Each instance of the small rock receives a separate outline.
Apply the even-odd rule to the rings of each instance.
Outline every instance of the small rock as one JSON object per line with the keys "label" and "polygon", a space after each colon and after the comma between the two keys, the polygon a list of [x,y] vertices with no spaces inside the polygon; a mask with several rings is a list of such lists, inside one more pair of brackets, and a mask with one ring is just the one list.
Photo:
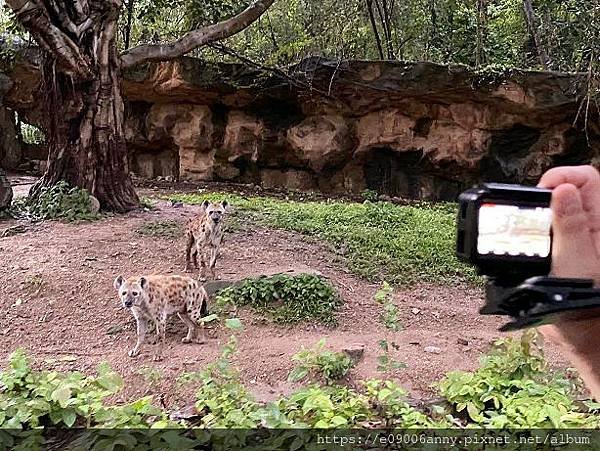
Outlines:
{"label": "small rock", "polygon": [[347,347],[342,349],[342,352],[346,353],[350,358],[357,362],[361,359],[364,353],[365,346],[366,345],[358,343],[360,344],[353,344]]}
{"label": "small rock", "polygon": [[409,344],[414,345],[418,345],[421,343],[417,341],[410,341]]}
{"label": "small rock", "polygon": [[465,339],[461,338],[458,338],[457,341],[458,344],[462,345],[467,346],[469,345],[469,341]]}
{"label": "small rock", "polygon": [[428,346],[424,348],[424,350],[425,352],[435,354],[439,354],[441,353],[441,349],[437,347],[433,346]]}
{"label": "small rock", "polygon": [[93,214],[95,214],[99,212],[100,208],[100,204],[97,198],[93,196],[90,195],[90,212]]}
{"label": "small rock", "polygon": [[413,308],[411,311],[412,313],[416,315],[420,313],[421,311],[421,310],[417,308]]}

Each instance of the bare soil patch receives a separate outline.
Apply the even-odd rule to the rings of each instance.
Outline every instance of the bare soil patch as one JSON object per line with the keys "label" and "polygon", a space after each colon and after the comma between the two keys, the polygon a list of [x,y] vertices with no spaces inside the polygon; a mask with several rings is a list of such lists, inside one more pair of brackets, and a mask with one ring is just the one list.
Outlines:
{"label": "bare soil patch", "polygon": [[[193,387],[180,387],[175,380],[181,373],[199,370],[218,357],[230,334],[225,328],[209,331],[210,339],[204,345],[180,343],[186,329],[176,317],[172,318],[167,334],[168,344],[163,362],[151,361],[152,345],[147,345],[137,359],[128,358],[127,352],[135,343],[135,324],[131,315],[120,307],[113,285],[116,275],[172,273],[184,274],[184,236],[175,238],[146,236],[135,231],[149,221],[175,220],[183,224],[198,211],[198,207],[174,207],[168,202],[160,202],[156,210],[106,218],[96,222],[73,224],[50,222],[27,226],[26,232],[0,238],[0,307],[4,313],[0,318],[0,357],[4,358],[17,347],[24,347],[43,367],[92,373],[99,362],[108,361],[125,379],[125,388],[115,400],[125,401],[153,393],[170,409],[189,403]],[[242,311],[244,330],[238,333],[239,351],[234,360],[245,383],[262,400],[272,399],[299,386],[285,381],[292,367],[291,356],[303,346],[310,347],[324,336],[335,350],[357,343],[365,345],[364,357],[351,372],[350,383],[372,377],[396,379],[416,397],[431,397],[436,391],[430,386],[451,369],[476,369],[480,356],[500,334],[497,330],[504,319],[479,316],[478,310],[484,300],[481,290],[466,286],[443,286],[425,285],[395,290],[395,300],[401,311],[402,332],[390,332],[378,319],[382,308],[373,298],[379,286],[353,276],[319,243],[295,234],[261,228],[244,227],[226,235],[217,274],[228,280],[281,272],[319,272],[338,289],[345,302],[338,315],[339,323],[334,329],[312,324],[283,327],[266,322],[249,311]],[[397,345],[397,350],[390,347],[392,358],[407,364],[407,368],[384,374],[377,371],[377,358],[381,353],[378,343],[382,338]],[[548,345],[548,357],[553,365],[566,366],[555,348]],[[0,222],[0,231],[18,225],[17,221]],[[439,347],[439,353],[425,352],[428,347]]]}

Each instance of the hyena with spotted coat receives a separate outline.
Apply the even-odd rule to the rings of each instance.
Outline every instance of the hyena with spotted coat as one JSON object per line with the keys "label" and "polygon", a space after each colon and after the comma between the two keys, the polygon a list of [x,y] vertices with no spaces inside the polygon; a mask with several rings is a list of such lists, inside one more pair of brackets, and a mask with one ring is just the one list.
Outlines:
{"label": "hyena with spotted coat", "polygon": [[[157,349],[154,359],[161,360],[164,344],[167,318],[175,312],[188,327],[187,335],[182,340],[183,344],[193,342],[203,343],[205,339],[203,325],[199,320],[208,313],[208,294],[202,285],[196,280],[189,277],[173,275],[150,275],[148,276],[126,278],[119,276],[115,279],[114,285],[117,290],[123,307],[130,309],[137,322],[137,341],[135,347],[129,351],[128,355],[133,358],[139,354],[140,347],[145,341],[148,322],[154,322],[156,329],[157,339]],[[199,327],[201,331],[200,339],[197,338],[197,331]]]}
{"label": "hyena with spotted coat", "polygon": [[215,279],[215,267],[223,237],[224,231],[223,225],[229,204],[225,200],[219,203],[206,200],[202,204],[202,209],[201,213],[190,221],[186,229],[186,261],[185,272],[190,271],[192,259],[197,270],[198,268],[198,258],[200,261],[201,269],[200,278],[205,280],[207,266],[210,273],[211,279]]}

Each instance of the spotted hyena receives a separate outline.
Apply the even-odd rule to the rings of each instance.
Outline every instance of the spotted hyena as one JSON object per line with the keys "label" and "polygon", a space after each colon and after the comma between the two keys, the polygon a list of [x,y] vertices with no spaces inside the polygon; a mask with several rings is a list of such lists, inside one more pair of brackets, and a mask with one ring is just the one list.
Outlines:
{"label": "spotted hyena", "polygon": [[223,224],[229,205],[225,200],[219,203],[211,202],[205,200],[202,205],[202,212],[190,221],[186,229],[186,264],[185,271],[190,271],[192,259],[196,268],[198,268],[198,257],[200,260],[201,268],[200,279],[206,278],[206,267],[208,266],[211,278],[215,280],[215,266],[223,236],[224,229]]}
{"label": "spotted hyena", "polygon": [[[199,320],[207,314],[208,295],[202,285],[197,281],[189,277],[173,275],[150,275],[148,276],[126,278],[119,276],[115,279],[114,285],[117,290],[123,307],[130,309],[137,322],[137,341],[135,347],[129,351],[128,356],[133,357],[138,356],[140,347],[145,340],[148,323],[155,323],[157,338],[157,349],[155,360],[161,360],[164,345],[167,317],[175,312],[188,327],[188,331],[186,337],[182,339],[183,344],[193,342],[204,343],[204,331]],[[197,340],[196,333],[199,326],[201,330],[201,338]]]}

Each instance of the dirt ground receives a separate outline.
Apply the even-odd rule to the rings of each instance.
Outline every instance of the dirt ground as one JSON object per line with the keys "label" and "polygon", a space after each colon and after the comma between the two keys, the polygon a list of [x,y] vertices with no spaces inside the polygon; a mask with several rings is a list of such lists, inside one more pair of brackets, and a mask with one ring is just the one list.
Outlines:
{"label": "dirt ground", "polygon": [[[156,210],[106,218],[96,222],[75,224],[52,222],[26,226],[26,232],[0,239],[0,308],[5,312],[0,318],[0,344],[2,361],[17,347],[23,347],[35,358],[38,366],[63,370],[80,370],[91,374],[99,362],[107,361],[124,377],[125,387],[115,400],[120,402],[151,394],[161,397],[168,408],[174,409],[190,402],[191,387],[180,387],[175,380],[183,372],[197,371],[216,359],[230,334],[226,329],[212,330],[204,345],[180,343],[186,329],[175,316],[170,322],[164,361],[154,363],[151,358],[152,346],[147,345],[139,357],[132,359],[126,355],[135,342],[135,322],[129,313],[121,307],[112,284],[116,276],[159,273],[184,274],[184,238],[173,239],[140,235],[135,229],[149,221],[172,219],[183,223],[199,211],[195,206],[174,207],[168,202],[160,202]],[[463,286],[443,286],[425,285],[395,290],[395,300],[400,309],[403,331],[390,332],[377,319],[382,307],[373,300],[378,287],[351,274],[333,258],[325,246],[295,234],[273,230],[244,227],[227,235],[218,265],[219,276],[228,281],[267,273],[317,271],[332,282],[344,299],[336,329],[308,324],[288,328],[266,323],[248,311],[241,313],[245,329],[238,333],[239,351],[234,360],[243,380],[259,400],[270,400],[302,385],[285,382],[292,367],[291,356],[304,346],[311,346],[324,336],[331,348],[340,349],[356,343],[366,346],[363,358],[351,372],[353,381],[374,377],[393,377],[408,390],[414,399],[435,397],[434,383],[451,369],[476,369],[480,356],[501,333],[497,331],[504,319],[478,315],[483,299],[481,290]],[[377,357],[382,354],[377,342],[382,339],[396,343],[397,349],[390,348],[393,358],[406,364],[408,368],[384,374],[377,371]],[[565,363],[552,345],[547,344],[547,357],[553,365],[564,367]],[[17,221],[0,221],[0,230],[17,225]],[[429,347],[436,347],[439,353],[425,351]],[[141,194],[153,194],[145,188]]]}

